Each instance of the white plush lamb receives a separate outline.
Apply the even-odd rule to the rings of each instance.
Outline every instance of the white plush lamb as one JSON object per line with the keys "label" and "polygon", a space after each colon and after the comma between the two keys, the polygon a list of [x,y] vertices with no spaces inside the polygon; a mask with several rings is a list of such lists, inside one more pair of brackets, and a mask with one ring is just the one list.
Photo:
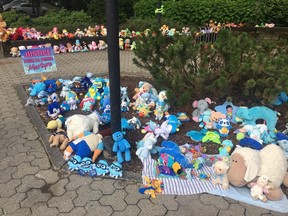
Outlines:
{"label": "white plush lamb", "polygon": [[238,187],[242,187],[248,184],[248,186],[252,183],[256,181],[259,176],[267,176],[269,180],[268,187],[269,185],[269,192],[265,194],[268,200],[278,200],[282,199],[283,193],[280,186],[281,186],[282,182],[287,188],[288,184],[287,160],[282,149],[277,145],[273,144],[269,144],[259,151],[246,147],[237,147],[231,155],[230,160],[230,166],[228,172],[228,178],[231,185]]}
{"label": "white plush lamb", "polygon": [[67,135],[70,141],[72,141],[74,137],[86,131],[91,131],[96,134],[99,132],[99,128],[100,120],[96,112],[92,112],[92,113],[86,116],[87,115],[76,114],[69,117],[67,119],[65,123],[65,124],[67,128]]}

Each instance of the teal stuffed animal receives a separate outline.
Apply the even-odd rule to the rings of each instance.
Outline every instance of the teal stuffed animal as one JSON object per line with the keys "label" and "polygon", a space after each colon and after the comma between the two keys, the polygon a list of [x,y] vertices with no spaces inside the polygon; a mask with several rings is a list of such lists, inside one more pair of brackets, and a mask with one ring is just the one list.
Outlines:
{"label": "teal stuffed animal", "polygon": [[276,128],[276,124],[278,119],[277,115],[279,114],[277,112],[267,107],[263,106],[256,106],[251,108],[245,107],[239,107],[236,113],[236,119],[235,117],[236,122],[243,122],[243,124],[254,125],[256,125],[256,121],[259,120],[264,120],[267,127],[269,131],[274,131]]}

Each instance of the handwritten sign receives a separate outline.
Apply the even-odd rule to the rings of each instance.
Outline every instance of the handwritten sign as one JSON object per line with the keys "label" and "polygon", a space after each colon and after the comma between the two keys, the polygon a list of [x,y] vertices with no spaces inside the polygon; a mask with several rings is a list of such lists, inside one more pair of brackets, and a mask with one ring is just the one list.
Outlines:
{"label": "handwritten sign", "polygon": [[20,52],[25,73],[26,74],[32,74],[37,73],[50,72],[57,71],[55,59],[53,51],[51,47],[47,48],[38,48],[32,49],[20,50]]}

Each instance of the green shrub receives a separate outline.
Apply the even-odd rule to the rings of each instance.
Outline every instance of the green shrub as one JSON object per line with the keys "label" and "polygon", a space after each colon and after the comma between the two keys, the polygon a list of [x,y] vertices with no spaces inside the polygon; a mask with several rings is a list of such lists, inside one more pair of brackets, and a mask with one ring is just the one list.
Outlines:
{"label": "green shrub", "polygon": [[[243,22],[249,25],[253,26],[257,24],[268,22],[274,22],[278,26],[288,26],[288,0],[266,0],[262,1],[258,0],[195,0],[189,0],[175,1],[173,0],[161,1],[164,6],[164,12],[163,16],[175,21],[183,25],[197,26],[201,26],[212,19],[222,23],[225,22],[231,22],[238,23]],[[144,18],[149,18],[156,17],[155,12],[157,5],[157,1],[149,0],[139,0],[134,7],[134,11],[135,17]]]}
{"label": "green shrub", "polygon": [[167,89],[171,103],[180,106],[196,98],[203,98],[207,96],[221,98],[226,98],[227,96],[240,95],[244,94],[254,100],[255,103],[266,103],[272,100],[279,92],[288,90],[288,67],[285,63],[288,59],[288,48],[287,41],[280,44],[257,41],[257,43],[253,40],[245,33],[235,37],[229,30],[221,30],[214,46],[207,44],[196,43],[194,36],[183,36],[177,35],[172,38],[168,38],[159,33],[154,36],[143,36],[136,41],[137,48],[135,51],[136,58],[132,61],[139,66],[148,69],[160,88]]}
{"label": "green shrub", "polygon": [[[131,18],[124,23],[119,26],[120,29],[125,29],[127,28],[131,30],[140,31],[142,32],[143,31],[146,29],[151,29],[155,28],[155,30],[160,29],[159,24],[156,18],[149,18],[145,19],[137,18]],[[168,25],[170,27],[177,28],[175,29],[180,30],[183,26],[180,24],[174,21],[169,20],[165,18],[163,19],[161,19],[161,23]]]}
{"label": "green shrub", "polygon": [[60,11],[55,11],[51,10],[44,16],[36,18],[33,21],[34,25],[38,30],[43,32],[47,32],[51,31],[54,26],[57,26],[59,31],[61,31],[65,28],[68,32],[72,32],[74,33],[77,28],[83,29],[88,27],[90,25],[94,25],[96,24],[91,22],[91,17],[87,15],[84,11],[72,11],[72,12],[65,9],[61,9]]}
{"label": "green shrub", "polygon": [[3,18],[5,21],[8,27],[16,28],[21,26],[24,27],[31,26],[31,20],[29,16],[21,13],[17,13],[16,11],[10,10],[11,11],[3,12],[2,14]]}
{"label": "green shrub", "polygon": [[265,18],[265,22],[272,23],[276,23],[276,26],[288,26],[288,0],[262,0],[261,9],[261,10],[264,15],[263,15]]}
{"label": "green shrub", "polygon": [[52,30],[53,26],[57,26],[59,31],[62,31],[64,28],[70,32],[74,32],[78,28],[82,29],[86,28],[90,25],[95,26],[95,23],[93,23],[91,17],[83,11],[69,11],[65,9],[59,10],[52,10],[48,11],[45,15],[32,19],[27,15],[21,13],[17,13],[14,11],[5,12],[2,14],[4,19],[6,22],[8,27],[35,27],[39,31],[46,33]]}

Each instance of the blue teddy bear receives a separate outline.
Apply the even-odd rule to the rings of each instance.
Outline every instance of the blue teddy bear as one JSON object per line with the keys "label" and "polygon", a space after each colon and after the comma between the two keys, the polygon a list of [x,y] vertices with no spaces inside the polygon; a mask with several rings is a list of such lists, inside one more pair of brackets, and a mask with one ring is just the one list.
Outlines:
{"label": "blue teddy bear", "polygon": [[113,147],[113,152],[117,153],[117,158],[119,163],[123,163],[124,161],[122,154],[123,153],[125,153],[125,161],[127,161],[127,162],[131,160],[131,154],[130,149],[131,147],[129,143],[124,137],[122,132],[115,132],[112,136],[113,140],[115,141]]}

